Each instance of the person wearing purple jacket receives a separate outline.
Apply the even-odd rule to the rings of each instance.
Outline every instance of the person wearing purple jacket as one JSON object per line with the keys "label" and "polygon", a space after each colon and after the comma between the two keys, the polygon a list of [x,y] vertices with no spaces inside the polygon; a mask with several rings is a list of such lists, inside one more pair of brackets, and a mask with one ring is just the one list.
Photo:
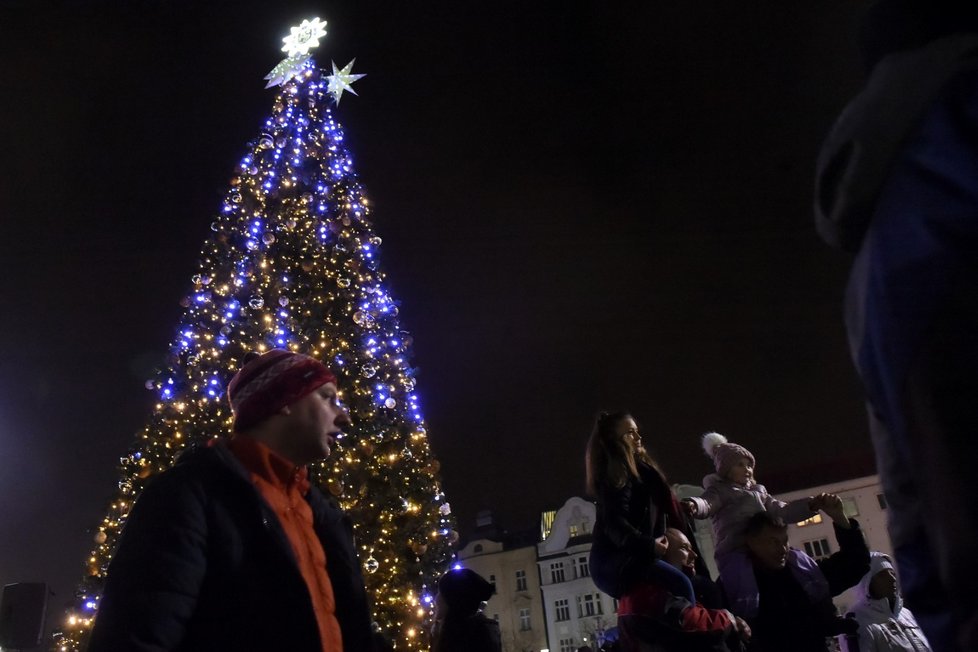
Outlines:
{"label": "person wearing purple jacket", "polygon": [[[824,496],[805,498],[786,503],[771,496],[763,485],[757,483],[754,478],[755,458],[749,450],[738,444],[730,442],[722,434],[711,432],[703,436],[702,441],[705,452],[714,462],[716,472],[704,478],[705,492],[699,497],[689,498],[684,501],[688,512],[695,518],[711,518],[715,537],[715,557],[725,593],[731,609],[738,616],[749,618],[757,613],[759,601],[757,585],[747,553],[745,537],[745,525],[753,515],[765,511],[789,523],[803,521],[815,515],[825,502]],[[795,549],[789,557],[788,566],[808,593],[818,598],[827,596],[828,586],[814,561],[802,552]]]}

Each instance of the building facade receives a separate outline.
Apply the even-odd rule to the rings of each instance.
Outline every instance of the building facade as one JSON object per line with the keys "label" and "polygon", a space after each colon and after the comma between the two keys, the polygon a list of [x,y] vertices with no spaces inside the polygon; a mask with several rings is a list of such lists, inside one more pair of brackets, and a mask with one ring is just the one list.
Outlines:
{"label": "building facade", "polygon": [[541,587],[547,630],[547,636],[550,652],[574,652],[582,646],[598,647],[594,644],[603,636],[604,632],[617,624],[616,601],[598,590],[592,581],[588,562],[596,511],[593,503],[573,496],[555,514],[543,540],[536,547]]}

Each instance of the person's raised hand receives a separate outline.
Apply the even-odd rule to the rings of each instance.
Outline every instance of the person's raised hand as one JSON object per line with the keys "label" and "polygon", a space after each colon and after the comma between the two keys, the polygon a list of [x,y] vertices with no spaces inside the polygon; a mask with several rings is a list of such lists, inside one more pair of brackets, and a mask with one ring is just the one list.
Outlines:
{"label": "person's raised hand", "polygon": [[841,498],[834,494],[828,493],[824,493],[817,497],[822,499],[822,503],[820,509],[826,513],[835,523],[841,527],[849,527],[849,522],[848,518],[845,514],[844,506]]}
{"label": "person's raised hand", "polygon": [[656,538],[654,541],[655,554],[656,558],[660,558],[664,557],[669,547],[668,538],[664,535]]}

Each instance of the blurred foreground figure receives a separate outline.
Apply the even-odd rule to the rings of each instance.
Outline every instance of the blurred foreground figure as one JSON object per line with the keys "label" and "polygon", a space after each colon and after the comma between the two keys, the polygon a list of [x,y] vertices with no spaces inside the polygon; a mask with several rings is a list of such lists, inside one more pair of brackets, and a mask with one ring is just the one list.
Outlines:
{"label": "blurred foreground figure", "polygon": [[888,508],[890,534],[907,604],[912,608],[935,651],[978,651],[978,568],[972,559],[978,547],[978,502],[974,499],[972,466],[978,458],[978,103],[978,3],[943,0],[883,0],[872,7],[863,26],[863,45],[871,73],[865,88],[841,114],[820,155],[816,183],[816,223],[821,234],[830,244],[856,253],[847,292],[846,319],[852,355],[866,391],[871,432]]}

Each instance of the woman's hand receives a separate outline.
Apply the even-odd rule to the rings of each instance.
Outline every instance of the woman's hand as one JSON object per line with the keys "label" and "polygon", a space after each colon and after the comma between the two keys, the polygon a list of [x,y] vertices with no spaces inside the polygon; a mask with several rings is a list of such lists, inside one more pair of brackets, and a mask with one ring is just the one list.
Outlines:
{"label": "woman's hand", "polygon": [[660,559],[664,557],[668,549],[669,545],[667,537],[663,535],[654,540],[654,549],[656,558]]}

